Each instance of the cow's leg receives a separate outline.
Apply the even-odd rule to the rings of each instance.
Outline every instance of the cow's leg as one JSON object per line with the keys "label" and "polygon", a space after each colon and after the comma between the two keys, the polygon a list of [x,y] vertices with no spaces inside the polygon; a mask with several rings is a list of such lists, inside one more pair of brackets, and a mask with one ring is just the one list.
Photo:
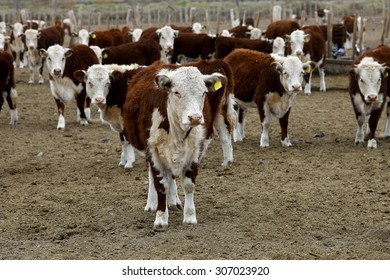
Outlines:
{"label": "cow's leg", "polygon": [[84,126],[88,125],[88,122],[84,108],[86,99],[86,93],[84,89],[77,95],[76,99],[77,103],[77,120],[81,122],[79,123],[83,126]]}
{"label": "cow's leg", "polygon": [[57,106],[59,116],[58,119],[57,129],[64,129],[65,127],[65,119],[63,115],[64,113],[65,104],[60,100],[56,98],[55,97],[55,101]]}
{"label": "cow's leg", "polygon": [[390,137],[390,99],[388,96],[387,99],[387,117],[384,133],[384,137]]}
{"label": "cow's leg", "polygon": [[363,125],[365,121],[365,116],[366,115],[357,113],[356,115],[357,123],[357,129],[355,139],[355,145],[364,144],[364,132]]}
{"label": "cow's leg", "polygon": [[279,121],[281,129],[281,143],[283,147],[291,147],[292,145],[288,135],[288,121],[290,110],[291,109],[289,109],[282,118],[279,119]]}
{"label": "cow's leg", "polygon": [[[15,125],[17,124],[19,119],[18,114],[18,112],[16,106],[17,97],[17,93],[16,89],[12,88],[10,90],[10,94],[7,94],[7,98],[6,99],[10,109],[10,125]],[[0,108],[1,110],[1,106]]]}
{"label": "cow's leg", "polygon": [[123,166],[124,168],[129,169],[133,167],[133,164],[135,160],[135,155],[134,150],[132,145],[130,145],[124,137],[123,132],[121,132],[120,131],[119,136],[121,140],[122,148],[121,155],[121,159],[119,165],[119,166]]}
{"label": "cow's leg", "polygon": [[34,64],[33,66],[31,62],[28,63],[28,64],[30,72],[30,78],[28,82],[30,84],[34,84],[35,70]]}
{"label": "cow's leg", "polygon": [[155,188],[157,192],[157,206],[156,215],[154,223],[154,229],[157,230],[161,230],[165,229],[168,225],[168,211],[166,197],[167,190],[170,186],[167,185],[170,179],[166,177],[163,177],[152,165],[150,168],[151,172],[149,173],[152,175]]}
{"label": "cow's leg", "polygon": [[305,85],[304,91],[305,95],[311,95],[311,87],[312,75],[313,71],[310,71],[309,75],[308,73],[308,77]]}
{"label": "cow's leg", "polygon": [[259,113],[260,117],[260,121],[262,126],[262,131],[260,139],[260,147],[265,148],[269,147],[269,130],[271,119],[271,113],[268,106],[267,106],[265,102],[264,107],[263,109],[261,106],[261,104],[258,108]]}
{"label": "cow's leg", "polygon": [[43,73],[43,69],[44,65],[42,61],[40,67],[39,65],[39,69],[38,76],[39,74],[39,79],[38,83],[40,84],[43,84],[44,82]]}
{"label": "cow's leg", "polygon": [[238,106],[238,118],[236,126],[234,128],[233,134],[233,138],[234,142],[241,141],[245,138],[245,119],[246,109],[241,108],[241,106]]}
{"label": "cow's leg", "polygon": [[182,204],[178,195],[177,188],[176,179],[172,176],[167,178],[167,184],[168,188],[167,191],[167,199],[168,207],[171,211],[172,210],[182,209]]}
{"label": "cow's leg", "polygon": [[147,200],[146,207],[145,205],[144,211],[156,211],[157,207],[157,193],[156,189],[154,185],[153,176],[151,172],[150,162],[149,164],[148,162],[148,170],[149,186]]}
{"label": "cow's leg", "polygon": [[325,92],[326,92],[325,74],[325,71],[323,67],[319,68],[318,68],[320,80],[320,91]]}
{"label": "cow's leg", "polygon": [[184,216],[183,221],[183,223],[190,224],[197,224],[196,213],[195,205],[194,200],[195,182],[198,172],[198,163],[193,163],[191,166],[190,170],[187,170],[182,185],[184,191],[185,197],[183,216]]}
{"label": "cow's leg", "polygon": [[222,114],[218,114],[214,122],[214,126],[217,131],[222,148],[223,152],[223,157],[224,157],[223,161],[222,166],[231,166],[233,162],[233,150],[231,138],[231,134],[230,134],[226,124],[224,116]]}
{"label": "cow's leg", "polygon": [[27,65],[27,63],[25,63],[25,57],[24,52],[22,52],[20,51],[18,55],[19,59],[19,68],[24,68],[25,65]]}
{"label": "cow's leg", "polygon": [[377,126],[382,110],[376,110],[372,112],[371,113],[368,122],[368,123],[370,130],[369,134],[368,135],[368,142],[367,147],[370,148],[377,148],[377,142],[375,138],[375,135]]}
{"label": "cow's leg", "polygon": [[86,96],[85,102],[85,106],[84,111],[85,111],[86,119],[89,121],[91,121],[91,112],[90,107],[91,101],[90,97]]}

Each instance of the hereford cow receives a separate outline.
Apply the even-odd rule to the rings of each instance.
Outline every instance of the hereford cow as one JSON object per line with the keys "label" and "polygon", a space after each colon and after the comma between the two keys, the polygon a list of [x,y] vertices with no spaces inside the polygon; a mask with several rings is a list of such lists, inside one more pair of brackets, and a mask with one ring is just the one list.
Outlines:
{"label": "hereford cow", "polygon": [[236,38],[222,37],[223,36],[216,38],[215,45],[215,59],[222,59],[224,58],[235,49],[240,48],[250,49],[266,53],[272,53],[273,49],[272,48],[272,40],[252,40],[248,38]]}
{"label": "hereford cow", "polygon": [[215,37],[211,37],[206,34],[184,33],[180,33],[178,37],[175,39],[173,53],[171,63],[185,63],[190,60],[208,59],[212,58],[215,52]]}
{"label": "hereford cow", "polygon": [[130,29],[127,27],[123,27],[122,29],[114,28],[107,30],[102,30],[91,32],[86,31],[88,30],[82,29],[79,32],[79,43],[82,44],[92,46],[90,45],[95,45],[101,48],[109,47],[131,42],[131,36],[129,33]]}
{"label": "hereford cow", "polygon": [[302,28],[300,26],[296,21],[290,20],[280,20],[272,23],[268,25],[265,33],[265,37],[269,39],[274,39],[277,37],[283,37],[290,34],[294,31]]}
{"label": "hereford cow", "polygon": [[67,48],[65,48],[59,45],[55,45],[48,48],[47,51],[42,48],[40,54],[46,58],[47,68],[49,72],[50,84],[51,93],[55,100],[57,105],[59,115],[57,129],[65,129],[65,120],[64,116],[65,102],[76,99],[77,105],[77,118],[80,122],[81,125],[87,125],[90,118],[90,99],[86,97],[85,85],[79,81],[74,76],[74,72],[77,70],[87,70],[89,66],[99,63],[95,53],[88,46],[82,45],[72,45]]}
{"label": "hereford cow", "polygon": [[142,65],[150,65],[155,61],[160,60],[160,48],[157,42],[153,40],[143,40],[138,42],[122,44],[117,46],[107,47],[102,50],[102,64],[125,64],[129,65],[135,63]]}
{"label": "hereford cow", "polygon": [[[362,34],[362,48],[364,49],[365,26],[367,19],[363,19],[359,16],[356,20],[356,26],[355,23],[355,16],[354,15],[350,16],[343,16],[342,21],[343,19],[343,24],[345,25],[347,33],[347,39],[345,44],[345,48],[348,49],[352,49],[352,46],[354,31],[356,27],[356,34],[357,36],[356,41],[356,45],[359,45],[359,40],[360,40],[359,36],[361,32]],[[363,29],[362,31],[360,30]]]}
{"label": "hereford cow", "polygon": [[[346,27],[342,24],[333,24],[332,27],[332,43],[336,45],[337,45],[338,49],[343,48],[345,43],[347,39],[347,34]],[[327,41],[327,29],[328,29],[327,25],[310,25],[302,27],[302,30],[310,29],[323,35],[324,40]]]}
{"label": "hereford cow", "polygon": [[174,44],[174,40],[178,37],[179,31],[174,29],[170,26],[165,26],[161,28],[151,27],[143,31],[141,37],[139,41],[152,39],[158,42],[160,46],[161,60],[165,63],[170,63],[172,57]]}
{"label": "hereford cow", "polygon": [[12,30],[11,37],[11,47],[15,63],[15,65],[19,66],[19,68],[24,68],[25,64],[28,62],[24,60],[24,56],[25,48],[22,38],[24,32],[24,28],[22,24],[18,22],[13,25],[9,25]]}
{"label": "hereford cow", "polygon": [[133,146],[129,145],[123,134],[123,125],[122,110],[126,97],[128,83],[134,75],[136,73],[141,69],[138,64],[124,65],[108,64],[110,65],[93,65],[89,67],[87,71],[83,70],[77,70],[74,75],[81,82],[86,84],[86,92],[92,103],[96,105],[100,110],[101,122],[108,123],[113,131],[118,132],[122,145],[121,159],[119,165],[125,168],[132,168],[135,160],[135,156]]}
{"label": "hereford cow", "polygon": [[252,26],[244,26],[240,25],[235,27],[234,27],[228,30],[229,34],[231,34],[231,37],[240,38],[250,38],[250,33]]}
{"label": "hereford cow", "polygon": [[0,33],[0,52],[2,52],[2,51],[10,53],[12,56],[12,52],[10,44],[11,40],[10,36],[6,36]]}
{"label": "hereford cow", "polygon": [[59,23],[55,24],[57,25],[51,27],[40,30],[30,29],[26,30],[23,36],[25,44],[27,51],[27,58],[28,64],[30,71],[30,75],[29,84],[33,84],[34,82],[35,75],[38,74],[39,78],[38,84],[43,84],[44,80],[42,74],[43,73],[44,57],[39,55],[39,50],[43,49],[47,50],[50,46],[57,44],[62,45],[64,41],[64,31]]}
{"label": "hereford cow", "polygon": [[214,73],[210,75],[204,75],[194,66],[177,66],[173,65],[165,66],[160,62],[143,69],[133,77],[128,87],[128,92],[123,110],[124,132],[125,137],[133,147],[144,153],[149,171],[149,185],[153,186],[157,194],[149,207],[157,210],[154,225],[156,230],[162,229],[168,226],[168,207],[182,205],[177,194],[176,178],[180,176],[185,196],[183,216],[183,223],[190,224],[197,224],[194,198],[195,182],[198,172],[201,149],[205,140],[205,133],[212,125],[209,119],[210,105],[206,101],[206,94],[213,94],[225,77],[218,73]]}
{"label": "hereford cow", "polygon": [[[310,61],[314,62],[312,66],[314,65],[318,70],[320,79],[320,91],[326,92],[325,74],[326,52],[326,46],[325,41],[321,33],[315,32],[310,29],[305,29],[304,31],[300,30],[296,30],[289,35],[286,35],[285,38],[287,38],[289,48],[288,53],[289,53],[300,58],[303,62]],[[307,76],[306,83],[304,91],[306,96],[311,94],[311,90],[312,70]]]}
{"label": "hereford cow", "polygon": [[234,141],[242,141],[245,136],[244,128],[245,120],[245,110],[254,103],[258,110],[262,127],[263,128],[260,140],[260,147],[269,147],[269,128],[271,119],[278,118],[281,129],[281,142],[283,147],[289,147],[292,145],[288,135],[288,120],[291,107],[297,95],[302,89],[302,84],[303,76],[306,71],[310,71],[310,62],[303,63],[295,56],[282,57],[263,53],[251,50],[237,49],[227,56],[224,60],[231,66],[235,82],[234,92],[236,100],[239,106],[239,119],[234,134]]}
{"label": "hereford cow", "polygon": [[16,125],[18,121],[18,112],[16,106],[17,92],[15,88],[15,81],[14,70],[13,61],[14,63],[13,56],[9,53],[0,51],[0,112],[5,99],[7,101],[10,111],[10,125]]}
{"label": "hereford cow", "polygon": [[368,118],[368,148],[377,148],[377,142],[375,138],[376,128],[386,102],[387,102],[387,120],[384,134],[385,138],[390,136],[390,104],[388,101],[390,98],[390,80],[388,77],[390,70],[390,48],[384,45],[381,45],[374,49],[367,51],[357,58],[353,64],[350,71],[349,91],[357,122],[357,130],[355,140],[356,145],[360,144],[364,145],[364,132],[363,128],[366,118]]}

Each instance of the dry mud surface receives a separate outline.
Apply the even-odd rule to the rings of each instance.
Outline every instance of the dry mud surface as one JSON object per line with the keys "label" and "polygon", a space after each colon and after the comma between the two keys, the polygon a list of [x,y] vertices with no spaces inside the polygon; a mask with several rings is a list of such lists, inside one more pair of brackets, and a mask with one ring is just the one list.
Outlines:
{"label": "dry mud surface", "polygon": [[[295,144],[290,148],[281,147],[278,121],[271,125],[270,148],[264,149],[259,148],[260,124],[256,110],[249,111],[245,142],[234,143],[235,164],[229,169],[221,167],[222,153],[218,139],[214,140],[203,161],[197,181],[195,200],[197,210],[198,226],[182,225],[182,211],[170,212],[168,229],[164,232],[153,232],[154,213],[144,212],[148,185],[147,172],[144,160],[138,156],[133,170],[119,168],[120,147],[119,136],[99,121],[83,128],[76,121],[76,103],[69,103],[66,108],[67,128],[63,131],[56,130],[57,116],[55,102],[51,96],[47,79],[43,85],[27,85],[28,69],[17,69],[20,123],[15,127],[9,126],[9,110],[5,103],[0,116],[1,153],[0,162],[0,259],[390,259],[390,141],[381,138],[384,126],[385,112],[378,128],[378,149],[372,150],[354,144],[356,123],[347,90],[348,79],[346,75],[326,77],[328,90],[325,94],[318,91],[318,78],[314,78],[314,90],[311,96],[299,95],[290,114],[289,134]],[[98,119],[97,109],[93,107],[93,118]]]}

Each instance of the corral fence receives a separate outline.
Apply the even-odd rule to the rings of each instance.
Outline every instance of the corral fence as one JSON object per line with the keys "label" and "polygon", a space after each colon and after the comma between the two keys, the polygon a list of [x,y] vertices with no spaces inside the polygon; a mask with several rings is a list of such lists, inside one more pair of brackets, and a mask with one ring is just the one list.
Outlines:
{"label": "corral fence", "polygon": [[335,1],[305,0],[297,1],[289,0],[279,1],[275,0],[259,1],[222,0],[218,1],[160,1],[146,0],[142,1],[130,0],[67,0],[63,1],[57,0],[2,0],[2,8],[0,12],[0,19],[9,23],[20,21],[20,10],[26,10],[28,19],[44,20],[49,23],[67,18],[69,10],[73,10],[78,22],[78,27],[90,30],[125,26],[143,28],[173,23],[178,24],[190,24],[195,21],[205,24],[211,32],[217,29],[216,23],[220,21],[221,27],[231,28],[232,15],[237,18],[253,18],[259,26],[264,28],[270,23],[272,7],[279,4],[282,8],[282,18],[289,18],[293,15],[298,15],[304,18],[314,18],[315,12],[319,9],[331,9],[334,22],[339,22],[344,15],[358,14],[365,17],[375,18],[379,20],[384,19],[390,5],[390,0],[353,0]]}

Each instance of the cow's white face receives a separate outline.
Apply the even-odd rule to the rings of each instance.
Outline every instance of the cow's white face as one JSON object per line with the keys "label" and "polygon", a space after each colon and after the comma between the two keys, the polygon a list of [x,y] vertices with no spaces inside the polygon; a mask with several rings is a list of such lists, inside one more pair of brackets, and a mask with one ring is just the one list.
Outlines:
{"label": "cow's white face", "polygon": [[[165,55],[166,55],[173,50],[174,43],[174,39],[178,36],[179,32],[179,31],[173,29],[169,26],[165,26],[155,31],[157,32],[156,33],[159,38],[159,43],[161,48]],[[165,63],[169,63],[171,61],[164,61]]]}
{"label": "cow's white face", "polygon": [[139,41],[140,38],[142,34],[143,30],[139,28],[134,29],[131,33],[130,31],[130,33],[132,37],[132,41],[135,42]]}
{"label": "cow's white face", "polygon": [[88,47],[89,43],[89,32],[85,29],[81,29],[78,34],[79,45],[80,44],[87,45]]}
{"label": "cow's white face", "polygon": [[364,98],[365,102],[371,103],[372,102],[378,101],[378,99],[382,81],[382,79],[388,75],[387,71],[388,69],[383,63],[383,65],[375,61],[374,61],[372,57],[366,57],[361,60],[360,64],[356,65],[351,71],[351,74],[355,76],[357,80],[359,88]]}
{"label": "cow's white face", "polygon": [[296,30],[289,35],[291,36],[285,36],[288,38],[291,50],[291,54],[294,55],[298,56],[302,56],[303,54],[304,43],[309,41],[311,36],[309,34],[305,34],[302,30]]}
{"label": "cow's white face", "polygon": [[272,45],[272,53],[277,55],[280,56],[284,56],[285,54],[285,42],[283,38],[279,37],[278,37],[274,39]]}
{"label": "cow's white face", "polygon": [[227,29],[223,29],[220,35],[220,36],[225,37],[230,37],[228,38],[232,37],[232,33],[230,33]]}
{"label": "cow's white face", "polygon": [[249,33],[250,35],[250,39],[261,39],[262,35],[262,33],[261,29],[257,28],[252,28]]}
{"label": "cow's white face", "polygon": [[100,64],[102,64],[103,54],[103,50],[105,49],[103,49],[98,46],[90,46],[90,47],[94,52],[98,59]]}
{"label": "cow's white face", "polygon": [[203,27],[201,23],[197,22],[195,22],[192,27],[192,29],[193,33],[200,34],[202,31]]}
{"label": "cow's white face", "polygon": [[27,49],[33,51],[31,50],[36,50],[38,47],[38,42],[39,30],[29,29],[25,31],[25,42]]}
{"label": "cow's white face", "polygon": [[160,88],[168,91],[168,105],[167,109],[169,122],[177,123],[183,130],[187,130],[190,128],[204,123],[203,110],[206,92],[213,91],[219,86],[214,87],[215,84],[219,85],[220,79],[224,79],[224,76],[218,73],[215,73],[211,75],[204,75],[195,67],[181,67],[174,70],[162,69],[158,74],[156,78],[156,83]]}
{"label": "cow's white face", "polygon": [[91,99],[92,104],[99,106],[106,104],[106,98],[109,92],[111,84],[110,77],[112,72],[106,67],[102,65],[97,65],[97,64],[89,67],[87,71],[83,71],[84,75],[84,81],[86,84],[86,90],[87,94]]}
{"label": "cow's white face", "polygon": [[48,70],[50,75],[55,78],[61,78],[64,72],[65,67],[66,59],[67,58],[72,55],[72,51],[68,48],[65,48],[59,45],[53,45],[55,46],[51,46],[46,50],[48,51],[42,50],[40,50],[41,54],[41,56],[46,57],[47,68]]}
{"label": "cow's white face", "polygon": [[23,25],[20,23],[16,23],[12,26],[12,30],[14,38],[19,38],[23,33]]}
{"label": "cow's white face", "polygon": [[276,69],[280,74],[280,80],[285,90],[289,93],[302,91],[302,85],[303,77],[305,72],[307,73],[311,71],[310,62],[302,63],[299,58],[294,56],[282,57],[272,54],[272,56],[275,60]]}
{"label": "cow's white face", "polygon": [[1,34],[5,35],[7,30],[6,29],[6,24],[3,20],[1,23],[0,21],[0,34]]}
{"label": "cow's white face", "polygon": [[10,37],[8,36],[6,36],[0,33],[0,51],[4,51],[6,46],[6,44],[10,42]]}

